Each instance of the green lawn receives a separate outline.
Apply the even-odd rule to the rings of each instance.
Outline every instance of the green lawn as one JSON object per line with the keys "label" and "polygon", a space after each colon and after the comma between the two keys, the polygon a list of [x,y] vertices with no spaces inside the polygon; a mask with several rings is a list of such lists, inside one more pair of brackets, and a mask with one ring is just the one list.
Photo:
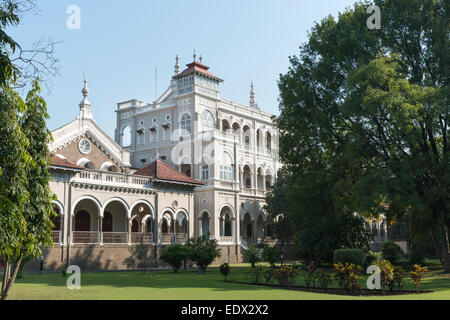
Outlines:
{"label": "green lawn", "polygon": [[[223,281],[223,277],[216,268],[209,268],[206,274],[201,275],[194,271],[180,272],[176,274],[166,271],[158,271],[143,273],[137,272],[91,273],[82,274],[81,283],[81,290],[70,290],[66,288],[66,279],[60,274],[25,274],[23,279],[18,279],[11,292],[10,299],[84,299],[93,300],[98,299],[165,300],[204,299],[225,300],[238,299],[249,300],[280,299],[284,300],[301,299],[450,299],[450,275],[445,275],[439,270],[431,270],[424,280],[422,288],[438,290],[436,292],[427,294],[386,297],[372,297],[372,298],[341,296],[336,295],[305,292],[231,283]],[[247,268],[239,267],[233,267],[228,279],[236,281],[247,281]],[[409,290],[414,288],[409,280],[404,289]],[[296,283],[304,285],[301,272]],[[365,276],[360,283],[365,283]]]}

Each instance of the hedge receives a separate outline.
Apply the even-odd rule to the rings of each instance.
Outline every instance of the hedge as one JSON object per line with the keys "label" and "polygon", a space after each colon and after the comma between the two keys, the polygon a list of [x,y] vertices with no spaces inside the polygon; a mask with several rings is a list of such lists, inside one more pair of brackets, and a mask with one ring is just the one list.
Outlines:
{"label": "hedge", "polygon": [[364,250],[360,249],[336,249],[333,256],[334,263],[351,263],[356,265],[363,266],[365,261],[365,255]]}

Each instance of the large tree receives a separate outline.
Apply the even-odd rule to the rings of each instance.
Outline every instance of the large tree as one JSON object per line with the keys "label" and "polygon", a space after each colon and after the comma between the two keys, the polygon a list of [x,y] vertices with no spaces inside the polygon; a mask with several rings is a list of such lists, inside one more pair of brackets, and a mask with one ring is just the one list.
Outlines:
{"label": "large tree", "polygon": [[373,215],[385,210],[390,222],[407,211],[412,215],[413,230],[430,229],[438,235],[445,269],[450,272],[450,263],[448,246],[449,206],[449,109],[449,2],[441,0],[378,0],[374,3],[381,8],[381,30],[368,30],[366,24],[368,3],[359,2],[339,15],[337,20],[330,16],[315,25],[310,33],[308,42],[301,46],[299,56],[290,58],[291,65],[289,71],[280,77],[281,113],[277,121],[280,131],[280,155],[288,170],[299,179],[297,185],[315,191],[316,196],[300,195],[294,199],[299,212],[310,216],[319,210],[355,211],[367,215]]}
{"label": "large tree", "polygon": [[[36,51],[32,58],[28,59],[21,54],[26,54],[14,40],[5,33],[5,28],[19,24],[21,14],[30,8],[34,1],[2,0],[0,4],[0,184],[0,258],[4,265],[4,274],[0,294],[2,300],[7,298],[18,272],[23,258],[30,256],[38,257],[42,253],[42,248],[52,246],[51,233],[52,196],[49,186],[49,167],[51,159],[48,147],[51,137],[50,133],[46,126],[47,113],[44,99],[39,96],[40,91],[39,82],[35,79],[25,101],[16,90],[19,86],[23,88],[29,81],[31,74],[37,75],[39,73],[29,73],[26,64],[33,69],[36,62],[35,57],[39,56],[40,52]],[[19,49],[19,56],[14,56],[15,49]],[[45,63],[40,66],[45,68]]]}

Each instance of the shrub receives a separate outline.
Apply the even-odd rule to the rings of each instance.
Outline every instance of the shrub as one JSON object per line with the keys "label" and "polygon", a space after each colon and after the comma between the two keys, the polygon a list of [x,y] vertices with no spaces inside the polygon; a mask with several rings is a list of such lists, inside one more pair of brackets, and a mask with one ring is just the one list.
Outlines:
{"label": "shrub", "polygon": [[359,279],[358,275],[362,275],[362,270],[361,266],[347,263],[343,264],[340,263],[336,264],[332,264],[335,271],[335,278],[338,282],[339,286],[347,290],[347,292],[353,291],[357,289],[361,289],[361,286],[359,284]]}
{"label": "shrub", "polygon": [[403,268],[396,266],[394,266],[394,284],[399,292],[401,292],[403,289],[405,282],[405,272]]}
{"label": "shrub", "polygon": [[364,250],[360,249],[339,249],[334,251],[334,255],[333,257],[334,263],[341,263],[345,264],[345,263],[358,265],[360,266],[364,265],[365,257],[365,255]]}
{"label": "shrub", "polygon": [[382,244],[382,253],[383,259],[387,260],[393,264],[397,262],[403,255],[403,251],[401,249],[399,245],[392,241],[390,241]]}
{"label": "shrub", "polygon": [[322,289],[326,292],[330,281],[331,279],[330,275],[322,268],[318,268],[316,271],[316,276]]}
{"label": "shrub", "polygon": [[290,266],[281,266],[283,267],[275,268],[274,271],[274,276],[277,278],[280,285],[288,288],[293,285],[295,284],[295,280],[297,275],[297,271],[293,268]]}
{"label": "shrub", "polygon": [[305,283],[308,288],[312,285],[312,287],[315,287],[316,273],[316,269],[317,269],[316,265],[314,261],[311,261],[309,265],[306,267],[305,274]]}
{"label": "shrub", "polygon": [[187,258],[188,254],[188,249],[184,246],[180,244],[176,243],[166,247],[162,252],[160,258],[167,263],[173,268],[174,272],[178,272],[180,268],[183,261]]}
{"label": "shrub", "polygon": [[194,262],[204,271],[215,259],[220,257],[220,252],[217,240],[215,239],[208,239],[205,235],[196,239],[190,239],[188,243],[188,247],[190,248],[190,259]]}
{"label": "shrub", "polygon": [[368,252],[366,255],[366,264],[368,265],[377,264],[382,261],[382,254],[383,253],[379,252],[368,251]]}
{"label": "shrub", "polygon": [[261,278],[265,276],[266,271],[264,267],[262,266],[255,266],[250,268],[249,269],[248,275],[249,277],[251,282],[257,284]]}
{"label": "shrub", "polygon": [[224,275],[225,279],[225,281],[227,281],[227,277],[230,271],[230,268],[228,263],[225,263],[221,264],[219,269],[221,274]]}
{"label": "shrub", "polygon": [[256,263],[260,262],[261,260],[259,249],[256,245],[250,244],[249,246],[248,244],[248,249],[245,249],[243,252],[244,256],[248,261],[251,265],[252,268],[255,268]]}
{"label": "shrub", "polygon": [[384,295],[386,290],[386,286],[390,288],[391,292],[393,291],[394,279],[394,268],[388,260],[382,260],[378,265],[380,269],[381,282],[382,294]]}
{"label": "shrub", "polygon": [[264,278],[266,282],[266,284],[268,284],[272,283],[272,281],[275,275],[275,270],[278,268],[274,266],[270,266],[272,267],[266,269],[264,274]]}
{"label": "shrub", "polygon": [[263,260],[264,261],[270,263],[271,266],[273,266],[277,260],[278,260],[279,256],[278,248],[274,246],[275,247],[271,247],[266,245],[267,246],[264,246],[262,254]]}
{"label": "shrub", "polygon": [[425,273],[429,271],[428,270],[426,267],[422,267],[416,264],[416,265],[413,266],[413,271],[410,272],[410,276],[416,288],[416,292],[419,293],[421,282]]}

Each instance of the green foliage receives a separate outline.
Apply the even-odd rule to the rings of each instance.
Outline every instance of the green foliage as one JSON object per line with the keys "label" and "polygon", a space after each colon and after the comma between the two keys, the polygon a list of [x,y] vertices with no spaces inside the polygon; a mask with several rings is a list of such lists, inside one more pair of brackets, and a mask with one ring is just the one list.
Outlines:
{"label": "green foliage", "polygon": [[420,291],[420,286],[423,279],[424,274],[427,272],[428,272],[428,268],[419,266],[420,265],[415,265],[414,264],[413,269],[410,273],[410,277],[413,281],[413,283],[416,288],[417,293],[421,292]]}
{"label": "green foliage", "polygon": [[132,246],[128,249],[132,257],[137,261],[138,265],[142,268],[142,272],[145,273],[146,269],[146,264],[148,257],[148,248],[146,245],[142,244],[137,244]]}
{"label": "green foliage", "polygon": [[204,236],[195,239],[191,239],[188,243],[188,247],[190,250],[190,259],[194,262],[204,271],[215,259],[220,257],[220,250],[216,239],[209,239]]}
{"label": "green foliage", "polygon": [[347,290],[347,292],[353,291],[362,289],[359,283],[359,278],[358,276],[362,274],[362,270],[361,266],[347,263],[343,264],[344,263],[332,264],[335,271],[335,278],[338,282],[339,286]]}
{"label": "green foliage", "polygon": [[272,247],[265,245],[267,246],[264,246],[262,254],[262,260],[266,262],[270,263],[271,266],[273,266],[279,258],[279,253],[278,248],[274,246]]}
{"label": "green foliage", "polygon": [[189,256],[189,252],[188,248],[180,244],[176,243],[170,245],[163,249],[161,253],[160,258],[167,263],[173,268],[174,272],[178,272],[184,260]]}
{"label": "green foliage", "polygon": [[381,286],[383,295],[385,294],[386,290],[387,286],[388,287],[393,291],[394,281],[394,268],[388,260],[382,260],[378,265],[380,269],[381,282]]}
{"label": "green foliage", "polygon": [[255,284],[260,283],[258,282],[262,279],[261,278],[265,277],[266,272],[266,268],[262,267],[264,266],[257,265],[257,266],[250,267],[248,271],[248,277],[250,281],[251,282]]}
{"label": "green foliage", "polygon": [[295,280],[297,276],[297,271],[293,268],[290,266],[285,265],[278,268],[275,268],[273,272],[274,275],[277,279],[280,285],[288,288],[295,284]]}
{"label": "green foliage", "polygon": [[382,254],[383,253],[379,252],[368,251],[366,255],[366,265],[378,264],[378,263],[382,261]]}
{"label": "green foliage", "polygon": [[394,271],[393,288],[395,288],[400,292],[402,291],[405,284],[405,273],[404,269],[398,266],[394,266]]}
{"label": "green foliage", "polygon": [[252,268],[255,268],[256,263],[260,262],[262,260],[260,254],[260,250],[257,246],[253,244],[249,244],[247,249],[244,249],[243,254],[246,259],[251,265]]}
{"label": "green foliage", "polygon": [[[449,63],[448,54],[449,43],[448,0],[375,0],[382,13],[381,30],[368,30],[365,23],[367,16],[367,3],[358,2],[340,14],[337,20],[330,16],[315,24],[310,32],[308,41],[301,46],[299,56],[290,57],[291,67],[280,78],[280,115],[276,120],[280,133],[280,157],[293,181],[286,194],[289,218],[296,228],[303,254],[309,251],[325,252],[326,242],[334,244],[329,238],[344,242],[346,234],[354,235],[356,230],[340,233],[340,219],[356,212],[374,219],[383,210],[390,223],[409,212],[412,238],[432,231],[436,236],[446,270],[450,273],[450,261],[448,237],[450,197],[450,176],[448,78]],[[345,244],[340,247],[365,247]],[[338,227],[333,228],[336,218]]]}
{"label": "green foliage", "polygon": [[224,263],[220,265],[219,269],[221,274],[225,277],[225,281],[227,281],[227,277],[230,271],[230,268],[228,263]]}
{"label": "green foliage", "polygon": [[315,287],[315,282],[317,278],[317,272],[316,274],[317,268],[317,267],[314,261],[311,261],[306,268],[305,273],[304,280],[305,278],[305,283],[308,288],[312,286],[313,287]]}
{"label": "green foliage", "polygon": [[361,249],[339,249],[334,251],[333,259],[334,263],[346,263],[358,265],[362,266],[365,262],[365,254],[363,250]]}
{"label": "green foliage", "polygon": [[329,284],[331,280],[331,275],[326,272],[323,268],[318,268],[316,271],[316,277],[322,289],[326,292],[328,288]]}
{"label": "green foliage", "polygon": [[394,264],[400,259],[403,257],[403,252],[401,249],[401,247],[394,242],[393,241],[389,241],[382,244],[382,255],[385,260],[387,260],[393,264]]}

